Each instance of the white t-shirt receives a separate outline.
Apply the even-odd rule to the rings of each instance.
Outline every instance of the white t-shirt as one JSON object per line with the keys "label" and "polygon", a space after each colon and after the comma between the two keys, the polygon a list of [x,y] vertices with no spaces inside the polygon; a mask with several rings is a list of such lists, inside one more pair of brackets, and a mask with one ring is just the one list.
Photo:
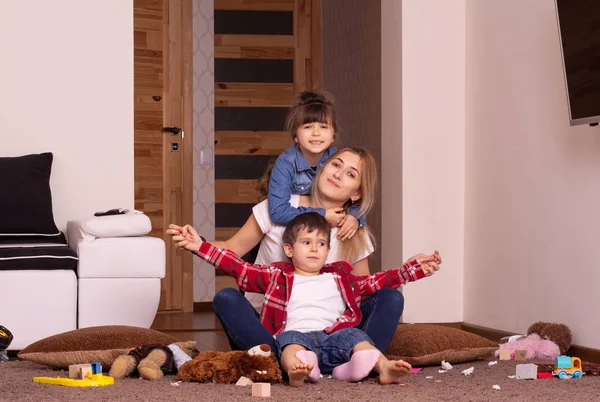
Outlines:
{"label": "white t-shirt", "polygon": [[[268,201],[265,200],[253,207],[253,213],[256,220],[264,235],[261,241],[255,264],[259,264],[268,265],[274,262],[285,261],[291,262],[284,252],[282,237],[286,226],[273,224],[269,214]],[[338,247],[339,243],[337,238],[338,228],[336,227],[331,230],[330,250],[325,264],[338,261],[340,260]],[[253,293],[246,293],[246,296],[253,306],[260,312],[263,303],[264,295]],[[348,261],[353,264],[369,256],[374,250],[374,246],[368,239],[366,247],[359,255],[355,261]],[[291,195],[290,202],[291,206],[297,208],[300,202],[300,195]]]}
{"label": "white t-shirt", "polygon": [[285,330],[288,331],[292,330],[303,332],[321,331],[334,324],[347,308],[344,300],[335,280],[333,273],[325,273],[317,276],[309,276],[295,275],[294,278],[293,288],[287,308],[287,320]]}

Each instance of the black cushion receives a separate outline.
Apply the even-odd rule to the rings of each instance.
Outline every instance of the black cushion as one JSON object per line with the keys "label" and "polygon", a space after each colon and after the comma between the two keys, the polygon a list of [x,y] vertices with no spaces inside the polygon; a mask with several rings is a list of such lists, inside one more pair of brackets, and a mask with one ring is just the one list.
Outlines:
{"label": "black cushion", "polygon": [[0,190],[2,194],[0,198],[0,238],[41,238],[51,242],[62,237],[54,221],[50,185],[49,183],[53,158],[52,152],[15,157],[0,157]]}
{"label": "black cushion", "polygon": [[7,270],[76,270],[78,258],[75,252],[65,245],[47,246],[34,246],[33,244],[16,247],[8,247],[4,246],[0,247],[0,271]]}

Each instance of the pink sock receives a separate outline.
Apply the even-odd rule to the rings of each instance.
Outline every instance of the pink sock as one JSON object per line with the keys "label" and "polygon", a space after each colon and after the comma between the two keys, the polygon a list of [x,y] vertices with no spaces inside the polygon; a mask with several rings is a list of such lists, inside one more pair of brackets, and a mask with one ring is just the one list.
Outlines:
{"label": "pink sock", "polygon": [[379,350],[373,349],[365,350],[358,351],[352,354],[350,361],[349,361],[333,369],[333,379],[342,380],[355,382],[360,381],[369,375],[371,371],[375,366],[381,354]]}
{"label": "pink sock", "polygon": [[316,383],[320,380],[320,375],[321,375],[318,362],[318,357],[314,352],[305,350],[301,350],[296,353],[295,356],[299,361],[305,364],[313,364],[313,368],[307,377],[308,377],[309,381]]}

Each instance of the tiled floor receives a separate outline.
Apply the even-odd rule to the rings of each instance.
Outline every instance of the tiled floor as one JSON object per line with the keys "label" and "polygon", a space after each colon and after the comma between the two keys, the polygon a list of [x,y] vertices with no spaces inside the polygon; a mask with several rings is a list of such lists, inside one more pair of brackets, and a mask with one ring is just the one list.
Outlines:
{"label": "tiled floor", "polygon": [[200,351],[208,350],[225,351],[230,350],[228,342],[219,321],[212,312],[175,313],[163,312],[159,312],[156,317],[151,328],[171,335],[176,338],[182,341],[193,340],[197,340],[197,346]]}

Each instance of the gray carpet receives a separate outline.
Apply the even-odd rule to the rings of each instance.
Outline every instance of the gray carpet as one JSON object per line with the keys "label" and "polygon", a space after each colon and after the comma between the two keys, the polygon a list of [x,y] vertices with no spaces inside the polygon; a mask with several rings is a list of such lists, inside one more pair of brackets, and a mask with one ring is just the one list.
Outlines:
{"label": "gray carpet", "polygon": [[[438,373],[438,368],[427,368],[420,372],[402,378],[408,385],[394,385],[382,386],[369,381],[357,384],[346,383],[325,378],[319,384],[308,384],[299,389],[283,385],[273,385],[271,401],[300,401],[304,402],[321,401],[451,401],[596,401],[600,400],[600,377],[585,377],[579,380],[573,379],[518,380],[507,378],[515,372],[515,362],[499,361],[497,365],[488,366],[486,362],[481,361],[470,364],[462,364],[443,374]],[[155,382],[131,378],[118,381],[112,386],[96,388],[79,388],[33,383],[33,376],[68,377],[68,372],[52,369],[29,362],[13,361],[0,364],[0,401],[169,401],[217,401],[258,400],[251,396],[250,388],[230,385],[183,383],[177,387],[170,384],[177,380],[171,376]],[[461,371],[471,366],[476,368],[471,376],[462,376]],[[497,392],[491,388],[497,383],[502,389]],[[425,376],[434,376],[430,380]]]}

